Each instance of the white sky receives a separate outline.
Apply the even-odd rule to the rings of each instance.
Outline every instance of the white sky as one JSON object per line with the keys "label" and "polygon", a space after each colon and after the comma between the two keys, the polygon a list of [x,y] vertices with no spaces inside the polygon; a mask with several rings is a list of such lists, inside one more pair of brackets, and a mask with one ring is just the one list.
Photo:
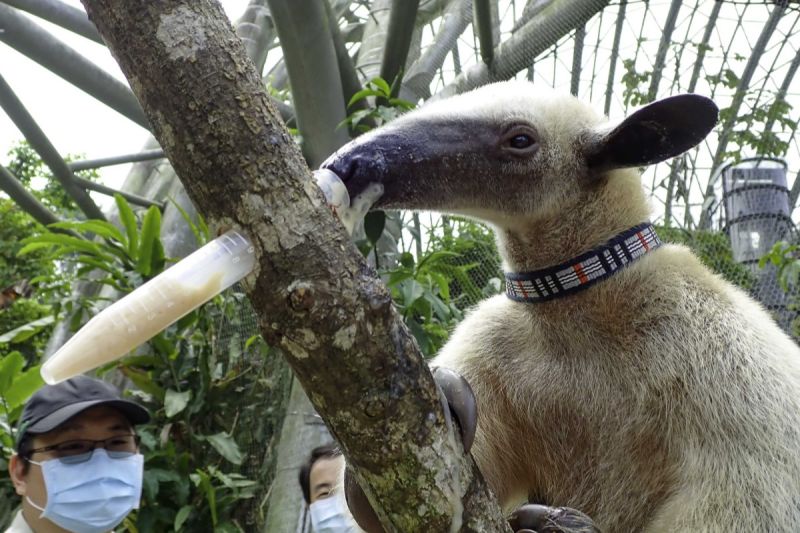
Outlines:
{"label": "white sky", "polygon": [[[81,154],[90,159],[139,152],[148,136],[147,131],[64,80],[0,41],[0,72],[50,141],[63,157],[67,154]],[[107,48],[31,15],[31,19],[101,68],[126,83],[124,77]],[[12,144],[24,138],[11,120],[0,109],[0,163],[7,163],[7,153]],[[127,164],[100,169],[103,181],[113,187],[120,187],[131,166]],[[221,3],[232,20],[239,18],[248,4],[248,0],[222,0]],[[98,203],[105,204],[108,197],[91,193]],[[65,3],[83,9],[79,0],[61,0]]]}

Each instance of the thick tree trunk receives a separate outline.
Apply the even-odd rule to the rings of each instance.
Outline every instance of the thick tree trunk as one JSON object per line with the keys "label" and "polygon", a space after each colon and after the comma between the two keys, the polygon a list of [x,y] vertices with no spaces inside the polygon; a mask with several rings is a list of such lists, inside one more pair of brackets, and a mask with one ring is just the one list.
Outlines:
{"label": "thick tree trunk", "polygon": [[282,348],[304,389],[340,444],[389,531],[500,531],[507,527],[472,460],[462,455],[456,429],[446,421],[439,394],[412,338],[400,320],[383,285],[368,268],[326,206],[298,150],[266,96],[254,68],[219,5],[208,0],[181,0],[135,3],[124,0],[83,0],[89,15],[110,47],[153,125],[154,132],[199,211],[216,227],[237,227],[252,237],[259,266],[246,282],[249,297],[259,317],[263,335],[270,345]]}

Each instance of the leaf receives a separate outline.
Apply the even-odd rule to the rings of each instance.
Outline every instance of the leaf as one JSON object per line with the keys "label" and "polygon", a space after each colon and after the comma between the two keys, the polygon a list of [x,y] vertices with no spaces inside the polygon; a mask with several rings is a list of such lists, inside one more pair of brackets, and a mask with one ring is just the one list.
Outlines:
{"label": "leaf", "polygon": [[127,377],[140,389],[144,392],[154,397],[160,401],[163,401],[165,394],[164,390],[153,380],[147,372],[139,371],[129,367],[124,366],[120,366],[120,371]]}
{"label": "leaf", "polygon": [[375,245],[382,235],[386,221],[386,216],[384,211],[376,210],[378,211],[371,211],[367,213],[364,219],[364,227],[365,233],[369,241],[374,245]]}
{"label": "leaf", "polygon": [[440,273],[435,272],[431,272],[430,276],[437,285],[439,290],[439,294],[442,300],[449,301],[450,299],[449,281],[447,277]]}
{"label": "leaf", "polygon": [[373,114],[373,110],[369,109],[361,110],[352,113],[345,119],[338,124],[337,128],[342,126],[346,124],[350,124],[354,126],[358,125],[361,121]]}
{"label": "leaf", "polygon": [[199,438],[206,440],[226,459],[232,463],[238,465],[242,463],[243,459],[243,455],[234,439],[226,433],[221,432],[216,434],[208,436],[200,436]]}
{"label": "leaf", "polygon": [[430,303],[433,310],[439,320],[445,322],[449,320],[451,314],[450,309],[441,299],[430,291],[426,291],[425,296],[426,300]]}
{"label": "leaf", "polygon": [[109,263],[93,258],[85,256],[79,258],[80,262],[89,266],[93,267],[93,269],[99,269],[107,272],[111,274],[116,274],[117,272]]}
{"label": "leaf", "polygon": [[412,102],[406,100],[398,98],[390,98],[388,101],[389,105],[404,111],[410,110],[415,108],[417,106]]}
{"label": "leaf", "polygon": [[179,392],[169,388],[166,392],[164,401],[165,409],[165,413],[168,418],[170,418],[184,410],[191,398],[191,391]]}
{"label": "leaf", "polygon": [[218,525],[214,528],[214,533],[241,533],[242,529],[231,522],[225,522]]}
{"label": "leaf", "polygon": [[389,97],[391,93],[391,89],[387,81],[380,77],[376,77],[370,80],[369,84],[378,88],[381,92],[381,96]]}
{"label": "leaf", "polygon": [[154,275],[161,273],[163,271],[166,260],[163,245],[159,237],[153,243],[153,249],[151,261],[151,274]]}
{"label": "leaf", "polygon": [[149,501],[156,501],[157,496],[159,491],[159,483],[157,479],[152,475],[148,469],[145,469],[144,473],[143,478],[142,488],[144,493],[145,499]]}
{"label": "leaf", "polygon": [[147,498],[150,501],[156,501],[156,499],[160,490],[160,485],[163,483],[173,482],[178,483],[181,481],[180,476],[174,471],[161,468],[154,468],[149,466],[145,468],[143,480],[143,488]]}
{"label": "leaf", "polygon": [[190,505],[185,505],[179,510],[175,517],[174,524],[174,530],[179,531],[185,522],[188,518],[191,512],[193,507]]}
{"label": "leaf", "polygon": [[407,327],[415,339],[419,347],[425,355],[430,355],[430,346],[431,342],[429,336],[419,323],[412,319],[406,321]]}
{"label": "leaf", "polygon": [[206,242],[203,235],[197,225],[194,224],[190,216],[187,211],[180,206],[174,199],[170,198],[170,202],[179,212],[184,221],[186,222],[193,234],[195,238],[196,243],[201,247]]}
{"label": "leaf", "polygon": [[418,270],[422,270],[428,263],[435,264],[439,263],[445,259],[450,258],[457,258],[461,257],[461,254],[444,250],[439,250],[423,257],[420,261],[418,268]]}
{"label": "leaf", "polygon": [[405,269],[397,269],[399,270],[392,271],[386,281],[386,286],[392,287],[404,281],[413,277],[413,274],[409,270]]}
{"label": "leaf", "polygon": [[415,264],[415,260],[413,255],[409,252],[403,252],[400,257],[400,262],[403,267],[409,268],[413,268]]}
{"label": "leaf", "polygon": [[218,479],[227,487],[233,490],[255,486],[258,485],[256,481],[245,478],[243,475],[234,473],[227,474],[222,472],[217,469],[214,469],[213,474]]}
{"label": "leaf", "polygon": [[83,232],[90,232],[117,242],[127,246],[127,240],[117,227],[111,223],[101,220],[87,220],[85,221],[66,221],[53,223],[48,225],[49,228],[71,229]]}
{"label": "leaf", "polygon": [[353,104],[370,96],[382,96],[382,92],[372,89],[366,88],[357,92],[352,96],[347,105],[348,108],[352,106]]}
{"label": "leaf", "polygon": [[0,344],[7,343],[18,343],[23,342],[33,336],[40,332],[45,328],[51,325],[56,321],[52,314],[27,323],[1,335],[0,336]]}
{"label": "leaf", "polygon": [[190,475],[196,486],[200,487],[205,494],[207,499],[212,517],[212,523],[215,527],[218,521],[217,516],[216,493],[215,489],[211,483],[209,476],[202,470],[198,469],[195,474]]}
{"label": "leaf", "polygon": [[1,359],[0,360],[0,395],[5,396],[8,392],[13,381],[24,367],[25,362],[21,353],[17,351],[13,351]]}
{"label": "leaf", "polygon": [[130,257],[135,259],[138,248],[138,230],[135,216],[127,201],[121,195],[117,193],[114,197],[119,213],[120,219],[124,226],[127,234],[127,247]]}
{"label": "leaf", "polygon": [[147,211],[143,220],[137,260],[136,270],[145,276],[149,276],[152,271],[152,261],[154,252],[156,248],[154,244],[159,237],[160,233],[161,216],[159,209],[152,205]]}
{"label": "leaf", "polygon": [[56,245],[52,244],[54,243],[32,242],[22,247],[17,253],[17,256],[20,257],[29,253],[45,248],[50,248]]}
{"label": "leaf", "polygon": [[50,243],[54,245],[60,245],[66,248],[70,252],[84,252],[93,255],[104,255],[96,244],[81,238],[75,237],[70,235],[54,233],[42,233],[42,234],[26,238],[22,242],[26,245],[30,243]]}
{"label": "leaf", "polygon": [[[24,404],[32,394],[33,394],[45,383],[40,374],[40,364],[29,369],[14,378],[13,382],[4,395],[6,401],[11,409],[13,409]],[[13,420],[8,421],[13,422]]]}
{"label": "leaf", "polygon": [[403,300],[403,304],[407,307],[411,307],[416,300],[423,296],[424,292],[424,287],[415,280],[411,279],[405,282],[400,286],[400,290]]}

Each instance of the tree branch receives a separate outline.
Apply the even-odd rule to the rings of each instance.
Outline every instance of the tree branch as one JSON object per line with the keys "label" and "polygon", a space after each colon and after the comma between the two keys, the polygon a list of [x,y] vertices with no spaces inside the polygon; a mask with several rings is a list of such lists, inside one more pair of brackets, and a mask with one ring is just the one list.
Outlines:
{"label": "tree branch", "polygon": [[247,293],[260,320],[263,335],[271,346],[281,347],[308,395],[340,444],[388,531],[500,531],[508,528],[471,458],[463,455],[457,431],[447,422],[438,391],[413,339],[395,311],[386,289],[367,266],[323,201],[298,150],[266,96],[256,72],[220,6],[209,0],[166,0],[142,3],[119,0],[83,0],[89,15],[115,55],[153,125],[153,129],[196,207],[215,226],[237,226],[252,237],[259,266],[246,280]]}

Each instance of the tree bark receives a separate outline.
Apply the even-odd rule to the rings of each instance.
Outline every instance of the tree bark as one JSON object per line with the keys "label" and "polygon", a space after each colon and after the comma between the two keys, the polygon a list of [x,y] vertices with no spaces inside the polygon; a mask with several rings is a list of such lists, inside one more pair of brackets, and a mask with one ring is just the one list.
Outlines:
{"label": "tree bark", "polygon": [[509,529],[471,458],[463,455],[457,431],[446,419],[440,396],[412,338],[395,311],[387,291],[364,262],[324,202],[298,150],[264,92],[258,76],[220,6],[209,0],[167,0],[143,3],[120,0],[83,0],[90,17],[111,49],[151,121],[155,134],[197,208],[214,227],[238,227],[252,238],[258,265],[245,284],[267,343],[281,348],[316,408],[341,445],[358,478],[388,531],[500,531]]}

